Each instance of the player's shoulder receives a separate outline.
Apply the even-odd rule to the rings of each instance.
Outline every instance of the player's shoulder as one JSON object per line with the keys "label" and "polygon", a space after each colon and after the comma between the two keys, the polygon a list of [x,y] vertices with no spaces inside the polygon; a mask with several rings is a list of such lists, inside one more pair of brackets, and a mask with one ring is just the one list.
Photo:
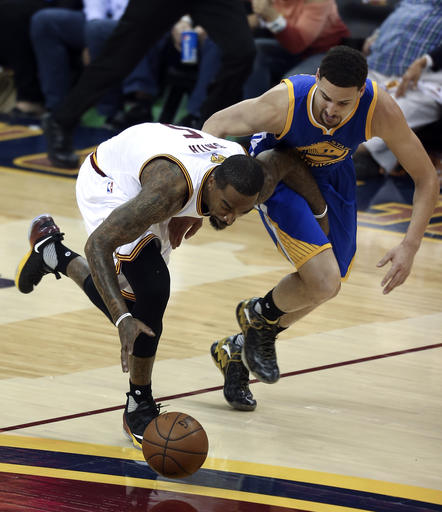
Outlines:
{"label": "player's shoulder", "polygon": [[381,138],[385,138],[385,133],[390,131],[394,132],[395,129],[400,127],[404,118],[401,110],[394,99],[390,95],[389,93],[380,88],[379,88],[377,92],[376,105],[373,112],[372,136],[380,136]]}

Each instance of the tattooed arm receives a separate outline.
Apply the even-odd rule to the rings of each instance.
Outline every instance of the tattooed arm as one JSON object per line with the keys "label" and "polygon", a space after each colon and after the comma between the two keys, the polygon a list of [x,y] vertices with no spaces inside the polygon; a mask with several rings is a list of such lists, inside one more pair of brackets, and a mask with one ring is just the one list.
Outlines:
{"label": "tattooed arm", "polygon": [[[272,194],[278,182],[282,181],[289,187],[300,195],[306,200],[314,215],[318,215],[325,211],[326,203],[317,184],[306,164],[302,161],[295,149],[273,149],[261,153],[256,157],[265,165],[265,181],[264,186],[258,198],[259,203],[265,202]],[[327,236],[329,230],[328,219],[327,215],[317,221]]]}
{"label": "tattooed arm", "polygon": [[[142,189],[138,195],[114,210],[90,236],[87,241],[85,248],[85,252],[94,282],[110,313],[114,323],[123,314],[128,312],[125,302],[121,294],[113,259],[113,254],[116,248],[134,240],[143,233],[152,225],[166,220],[176,214],[184,205],[187,198],[188,188],[186,181],[178,165],[166,159],[156,159],[148,164],[144,169],[141,176]],[[152,330],[140,321],[128,316],[118,326],[122,350],[121,357],[123,371],[128,372],[128,355],[132,353],[134,341],[140,332],[144,332],[149,335],[153,335]]]}

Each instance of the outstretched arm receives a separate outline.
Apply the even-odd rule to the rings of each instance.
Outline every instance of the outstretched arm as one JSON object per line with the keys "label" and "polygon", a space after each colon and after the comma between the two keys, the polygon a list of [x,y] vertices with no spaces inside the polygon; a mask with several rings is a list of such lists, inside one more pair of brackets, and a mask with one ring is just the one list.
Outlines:
{"label": "outstretched arm", "polygon": [[388,293],[397,286],[403,283],[410,273],[414,257],[418,249],[437,202],[439,193],[439,183],[435,169],[429,157],[418,138],[409,127],[400,109],[394,100],[384,91],[380,89],[377,105],[373,116],[372,127],[372,135],[381,137],[395,155],[402,166],[412,178],[415,186],[412,215],[405,237],[399,245],[391,250],[379,261],[378,266],[381,267],[391,260],[391,266],[381,283],[384,294]]}
{"label": "outstretched arm", "polygon": [[289,98],[286,84],[279,84],[257,98],[248,99],[221,110],[212,115],[203,125],[202,130],[218,137],[250,135],[256,132],[266,131],[266,132],[278,134],[282,132],[284,128],[287,116],[289,105]]}
{"label": "outstretched arm", "polygon": [[[94,282],[114,322],[124,314],[128,312],[125,302],[121,294],[114,265],[113,254],[117,247],[133,241],[146,231],[149,226],[168,219],[179,211],[186,200],[187,190],[186,181],[178,165],[163,159],[157,159],[147,165],[142,174],[142,189],[137,196],[114,210],[88,238],[85,248],[85,252]],[[128,355],[132,353],[133,344],[138,334],[142,331],[149,335],[153,335],[151,329],[141,322],[129,316],[123,319],[118,327],[122,349],[122,365],[123,371],[128,372]]]}

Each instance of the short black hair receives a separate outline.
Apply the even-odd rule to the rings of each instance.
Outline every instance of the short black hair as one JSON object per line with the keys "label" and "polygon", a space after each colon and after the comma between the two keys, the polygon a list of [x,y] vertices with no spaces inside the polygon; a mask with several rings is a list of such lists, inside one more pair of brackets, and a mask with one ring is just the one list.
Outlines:
{"label": "short black hair", "polygon": [[248,196],[253,196],[260,192],[264,183],[264,173],[261,163],[251,156],[243,155],[234,155],[227,158],[215,169],[213,174],[218,187],[223,190],[229,183],[238,193]]}
{"label": "short black hair", "polygon": [[365,83],[367,77],[368,69],[366,58],[361,52],[348,46],[340,45],[332,48],[328,51],[322,60],[319,67],[319,78],[326,78],[329,82],[338,87],[356,87],[360,90]]}

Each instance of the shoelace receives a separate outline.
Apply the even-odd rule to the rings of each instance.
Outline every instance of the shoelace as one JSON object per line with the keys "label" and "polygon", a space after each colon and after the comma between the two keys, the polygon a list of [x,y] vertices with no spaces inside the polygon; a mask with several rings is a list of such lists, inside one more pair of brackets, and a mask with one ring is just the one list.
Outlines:
{"label": "shoelace", "polygon": [[233,368],[234,376],[238,379],[239,385],[242,390],[246,390],[248,386],[249,378],[249,374],[247,370],[247,369],[240,364],[236,364]]}
{"label": "shoelace", "polygon": [[262,335],[259,343],[256,347],[256,351],[260,354],[263,359],[275,359],[275,345],[277,330],[277,326],[275,325],[264,324],[261,331],[263,335]]}

